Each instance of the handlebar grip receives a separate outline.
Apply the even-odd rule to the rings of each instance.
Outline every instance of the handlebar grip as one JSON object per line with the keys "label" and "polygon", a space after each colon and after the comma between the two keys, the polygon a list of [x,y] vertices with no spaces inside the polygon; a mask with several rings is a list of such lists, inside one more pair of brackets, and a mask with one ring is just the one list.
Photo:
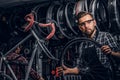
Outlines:
{"label": "handlebar grip", "polygon": [[52,22],[44,24],[42,23],[37,24],[41,27],[50,27],[51,28],[51,32],[49,34],[45,39],[48,40],[54,36],[55,32],[55,27],[54,23],[50,23]]}
{"label": "handlebar grip", "polygon": [[28,23],[29,24],[25,27],[24,31],[27,31],[33,26],[34,22],[34,14],[31,13],[27,15],[26,14],[25,19]]}
{"label": "handlebar grip", "polygon": [[54,36],[55,32],[55,27],[54,23],[50,22],[51,23],[40,23],[36,21],[34,21],[34,15],[35,14],[31,13],[27,15],[26,14],[25,19],[28,23],[29,22],[27,26],[26,26],[24,30],[27,31],[34,25],[32,24],[37,24],[41,27],[50,27],[51,29],[51,30],[50,34],[44,39],[48,40]]}

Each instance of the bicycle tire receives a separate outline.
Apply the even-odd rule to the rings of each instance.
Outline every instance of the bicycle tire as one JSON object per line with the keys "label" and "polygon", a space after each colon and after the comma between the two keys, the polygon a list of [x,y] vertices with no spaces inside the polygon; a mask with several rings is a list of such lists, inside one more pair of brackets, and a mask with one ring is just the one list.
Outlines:
{"label": "bicycle tire", "polygon": [[[87,69],[85,73],[84,70],[82,70],[82,74],[79,75],[81,75],[81,79],[84,80],[99,80],[97,79],[102,80],[107,80],[103,78],[108,76],[104,76],[104,72],[103,74],[104,70],[104,68],[100,66],[103,66],[101,65],[93,65],[93,64],[89,66],[91,67],[87,66],[86,65],[88,64],[84,63],[80,65],[84,66],[86,67],[82,69],[84,69],[90,68],[88,69],[92,72],[87,72]],[[66,57],[67,56],[65,56],[68,49],[70,49],[68,48],[72,46],[72,45],[77,43],[77,45],[79,41],[80,42],[87,41],[92,43],[98,47],[100,48],[102,45],[90,39],[86,38],[77,38],[73,39],[66,44],[63,49],[61,61],[61,65],[63,65],[63,64],[70,67],[75,67],[76,63],[75,66],[73,63],[75,62],[69,64],[72,64],[72,66],[68,64],[70,63],[66,61],[66,64],[64,60],[67,58]],[[114,80],[114,75],[113,74],[114,70],[113,72],[114,69],[110,69],[112,70],[109,70],[108,74],[109,73],[108,79],[109,78],[108,80]],[[72,59],[74,55],[75,57],[75,54],[73,55],[69,54],[72,56]],[[75,58],[71,61],[75,61],[73,60],[77,58]],[[113,59],[108,58],[111,60]],[[75,52],[74,49],[73,51]],[[65,59],[63,58],[65,57]],[[64,74],[63,76],[65,76]]]}

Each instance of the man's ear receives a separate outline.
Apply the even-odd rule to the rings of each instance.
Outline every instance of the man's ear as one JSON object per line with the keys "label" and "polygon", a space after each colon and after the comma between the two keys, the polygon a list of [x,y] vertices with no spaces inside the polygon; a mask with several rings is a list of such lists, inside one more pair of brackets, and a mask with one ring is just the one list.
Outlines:
{"label": "man's ear", "polygon": [[82,31],[82,28],[79,27],[80,31]]}

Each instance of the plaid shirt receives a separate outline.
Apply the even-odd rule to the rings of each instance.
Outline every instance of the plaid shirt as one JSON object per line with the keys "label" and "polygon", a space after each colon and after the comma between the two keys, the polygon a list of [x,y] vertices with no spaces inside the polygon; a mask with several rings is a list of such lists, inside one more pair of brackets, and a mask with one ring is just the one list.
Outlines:
{"label": "plaid shirt", "polygon": [[[99,32],[96,40],[99,44],[106,45],[107,45],[114,51],[118,50],[118,46],[117,41],[113,38],[111,34],[107,32]],[[99,59],[101,62],[105,67],[109,67],[110,66],[109,61],[105,54],[102,52],[101,51],[99,47],[97,50],[97,53],[99,57]]]}
{"label": "plaid shirt", "polygon": [[[118,49],[118,45],[116,40],[112,37],[110,33],[106,32],[104,32],[98,31],[100,32],[97,31],[94,36],[93,39],[95,41],[102,45],[106,45],[110,46],[113,51],[119,50]],[[99,47],[96,47],[96,51],[99,59],[101,63],[102,63],[104,67],[109,68],[110,68],[110,62],[108,58],[105,54],[106,53],[103,53]],[[82,53],[83,47],[85,48],[94,46],[94,44],[92,43],[90,43],[86,41],[87,42],[85,42],[81,44],[80,43],[79,52]],[[80,67],[79,65],[78,67]]]}

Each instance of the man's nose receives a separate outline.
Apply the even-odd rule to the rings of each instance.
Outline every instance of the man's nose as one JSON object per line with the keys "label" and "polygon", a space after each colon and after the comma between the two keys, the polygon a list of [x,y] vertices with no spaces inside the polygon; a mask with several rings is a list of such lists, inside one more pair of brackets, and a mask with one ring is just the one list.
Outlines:
{"label": "man's nose", "polygon": [[86,22],[84,25],[85,28],[88,28],[89,26],[90,25]]}

